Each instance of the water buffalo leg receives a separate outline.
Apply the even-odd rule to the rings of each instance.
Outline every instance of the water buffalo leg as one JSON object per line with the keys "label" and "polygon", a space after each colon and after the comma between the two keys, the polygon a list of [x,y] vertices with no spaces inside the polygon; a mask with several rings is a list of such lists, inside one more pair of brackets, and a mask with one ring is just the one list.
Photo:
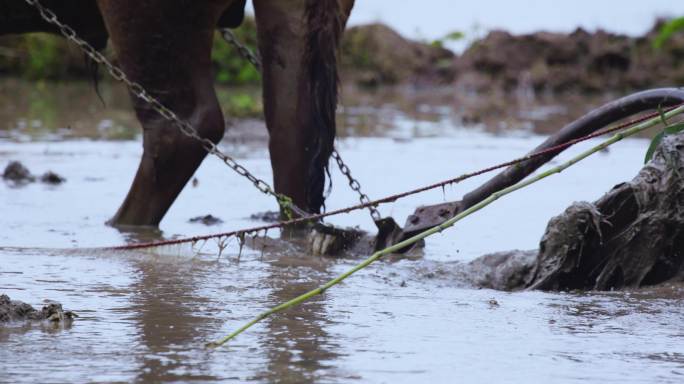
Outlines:
{"label": "water buffalo leg", "polygon": [[[184,119],[190,122],[202,136],[216,142],[222,138],[224,131],[224,121],[213,87],[213,77],[210,56],[215,26],[222,12],[231,4],[232,0],[201,1],[135,0],[99,0],[98,4],[102,13],[121,67],[130,78],[140,83],[154,96]],[[131,225],[158,225],[171,205],[207,154],[196,140],[183,136],[178,128],[164,119],[144,101],[133,97],[135,110],[143,129],[143,155],[132,185],[122,205],[110,222],[114,226]]]}
{"label": "water buffalo leg", "polygon": [[269,147],[274,177],[274,190],[292,198],[296,205],[311,212],[319,212],[324,202],[325,175],[335,136],[335,112],[337,101],[337,45],[353,1],[325,0],[254,0],[258,33],[258,43],[263,62],[263,84],[265,117],[270,136]]}

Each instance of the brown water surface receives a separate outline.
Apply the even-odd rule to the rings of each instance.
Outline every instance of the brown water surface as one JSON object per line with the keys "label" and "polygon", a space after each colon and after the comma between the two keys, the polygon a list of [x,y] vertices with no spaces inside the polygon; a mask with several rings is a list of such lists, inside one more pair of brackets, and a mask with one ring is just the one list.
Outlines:
{"label": "brown water surface", "polygon": [[[68,180],[58,187],[35,183],[19,187],[0,181],[0,293],[39,306],[44,299],[56,300],[81,315],[68,329],[38,324],[14,324],[0,329],[0,382],[331,382],[426,382],[681,383],[684,376],[683,287],[667,286],[631,292],[585,293],[502,292],[472,289],[456,278],[459,264],[491,251],[535,248],[549,217],[562,211],[573,200],[594,200],[614,184],[631,178],[639,168],[648,142],[630,139],[550,179],[504,199],[430,240],[419,257],[380,261],[306,304],[269,318],[218,351],[205,350],[204,343],[227,334],[260,312],[315,287],[359,262],[358,257],[330,258],[312,256],[272,231],[265,246],[247,248],[239,255],[236,241],[218,258],[216,242],[144,252],[110,252],[90,248],[144,239],[219,232],[260,224],[248,217],[255,212],[275,209],[275,203],[213,159],[207,159],[197,173],[197,186],[187,186],[157,231],[120,232],[104,225],[125,195],[142,150],[136,126],[122,89],[102,89],[106,107],[94,96],[90,85],[38,85],[1,81],[0,86],[0,169],[12,160],[20,160],[36,175],[52,169]],[[524,127],[494,134],[483,129],[463,128],[450,102],[427,104],[416,113],[390,100],[380,105],[346,105],[338,118],[349,125],[366,120],[368,129],[352,128],[336,145],[372,199],[422,185],[519,156],[545,139]],[[257,121],[237,124],[221,146],[259,176],[270,180],[263,124]],[[381,212],[402,221],[418,205],[457,199],[484,178],[381,206]],[[357,199],[335,169],[329,209],[350,205]],[[365,211],[330,219],[337,224],[374,229]],[[212,227],[189,223],[188,218],[211,213],[224,221]]]}

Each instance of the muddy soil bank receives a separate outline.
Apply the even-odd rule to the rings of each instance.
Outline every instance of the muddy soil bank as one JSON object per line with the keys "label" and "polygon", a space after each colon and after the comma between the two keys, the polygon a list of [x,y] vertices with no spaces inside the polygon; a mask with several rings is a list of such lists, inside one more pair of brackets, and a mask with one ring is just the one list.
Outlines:
{"label": "muddy soil bank", "polygon": [[346,30],[341,45],[341,68],[343,82],[353,82],[365,86],[374,86],[403,83],[448,82],[454,79],[454,64],[456,56],[453,52],[441,47],[407,39],[402,36],[387,25],[376,23],[362,26],[353,27]]}
{"label": "muddy soil bank", "polygon": [[576,202],[559,215],[551,219],[541,240],[539,250],[502,252],[481,257],[464,266],[463,273],[466,279],[479,286],[503,290],[530,289],[555,290],[607,290],[642,287],[664,283],[684,281],[684,135],[665,137],[653,160],[646,165],[633,180],[618,185],[595,202]]}
{"label": "muddy soil bank", "polygon": [[615,34],[600,30],[592,33],[579,29],[570,34],[543,32],[521,35],[514,35],[504,31],[492,31],[482,39],[475,41],[461,56],[457,55],[435,44],[407,40],[385,25],[375,24],[350,28],[346,33],[342,46],[342,78],[348,90],[352,84],[363,88],[391,85],[415,90],[426,89],[452,106],[464,125],[481,125],[491,131],[503,131],[511,129],[527,129],[542,133],[550,133],[596,106],[634,91],[661,86],[678,86],[684,84],[684,33],[675,34],[659,49],[654,48],[654,43],[663,22],[658,20],[650,32],[639,37]]}
{"label": "muddy soil bank", "polygon": [[347,78],[366,85],[406,83],[429,84],[453,84],[459,91],[467,93],[562,93],[571,92],[590,93],[623,92],[652,87],[684,83],[684,34],[676,34],[659,49],[654,48],[654,42],[664,22],[657,21],[651,31],[639,37],[616,34],[601,30],[591,33],[579,28],[571,34],[544,32],[516,35],[500,30],[491,31],[482,39],[475,41],[460,57],[438,44],[429,44],[406,39],[384,24],[374,24],[350,28],[346,33],[342,46],[342,69]]}
{"label": "muddy soil bank", "polygon": [[[517,35],[500,30],[491,31],[484,38],[474,41],[461,56],[443,47],[442,41],[429,42],[407,39],[385,24],[377,23],[347,28],[341,44],[340,62],[343,82],[368,86],[402,84],[425,85],[454,85],[459,92],[468,94],[497,93],[528,95],[532,93],[543,94],[624,92],[659,86],[684,84],[684,33],[676,33],[659,49],[654,48],[654,42],[664,22],[659,19],[645,36],[633,37],[599,30],[592,33],[579,29],[569,34],[545,32]],[[93,80],[93,68],[84,61],[82,52],[62,38],[45,35],[15,36],[0,36],[0,75],[59,80],[72,79]],[[218,38],[214,58],[216,68],[219,72],[226,67],[243,66],[249,69],[249,64]],[[242,80],[237,75],[217,74],[217,82],[231,84],[260,83],[258,74]],[[249,18],[237,32],[253,49],[256,32],[253,20]],[[108,47],[104,52],[114,60],[113,54]]]}
{"label": "muddy soil bank", "polygon": [[456,86],[468,92],[486,92],[495,89],[510,93],[516,92],[553,93],[579,92],[585,93],[623,92],[664,85],[675,85],[684,83],[684,34],[675,34],[660,50],[652,46],[662,25],[659,21],[647,35],[637,37],[615,34],[600,30],[594,33],[579,29],[569,34],[541,32],[524,35],[513,35],[503,31],[494,31],[472,45],[455,63],[457,75]]}
{"label": "muddy soil bank", "polygon": [[[684,33],[677,33],[660,49],[654,49],[653,43],[662,24],[658,21],[650,32],[638,38],[601,31],[590,33],[581,29],[569,34],[542,32],[523,35],[513,35],[504,31],[493,31],[483,38],[474,42],[463,54],[457,55],[439,44],[410,40],[383,24],[373,24],[349,28],[343,37],[340,56],[340,78],[344,89],[342,97],[348,105],[367,105],[367,101],[348,101],[358,99],[360,94],[392,87],[401,88],[407,103],[450,106],[463,125],[480,125],[491,131],[526,129],[541,133],[552,132],[596,106],[635,90],[664,86],[684,85]],[[27,78],[31,80],[65,80],[76,79],[92,82],[93,70],[85,64],[82,52],[57,36],[0,36],[0,76]],[[250,72],[252,67],[217,37],[214,60],[217,71],[216,82],[231,85],[226,92],[220,92],[221,104],[230,118],[243,116],[260,117],[261,111],[258,92],[253,94],[236,88],[236,84],[250,84],[258,88],[260,81],[258,74],[242,80],[239,76],[222,74],[221,70],[228,68],[230,73]],[[252,43],[256,33],[253,21],[248,21],[240,29],[244,41]],[[112,80],[101,72],[99,76],[104,82]],[[104,52],[113,59],[113,53],[108,49]],[[383,98],[377,94],[371,94],[371,98]]]}

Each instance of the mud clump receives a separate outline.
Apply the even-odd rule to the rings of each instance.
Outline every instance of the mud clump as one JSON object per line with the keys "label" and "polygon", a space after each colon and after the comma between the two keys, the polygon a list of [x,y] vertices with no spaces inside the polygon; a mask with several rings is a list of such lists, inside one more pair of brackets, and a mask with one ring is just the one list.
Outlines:
{"label": "mud clump", "polygon": [[341,61],[343,77],[347,81],[353,81],[361,85],[372,86],[410,82],[438,82],[443,83],[451,81],[454,77],[453,66],[454,53],[444,48],[406,39],[394,30],[383,24],[376,23],[368,25],[353,27],[345,31],[341,45]]}
{"label": "mud clump", "polygon": [[67,180],[65,178],[51,171],[48,171],[40,177],[40,181],[45,184],[58,185],[63,183]]}
{"label": "mud clump", "polygon": [[620,184],[594,203],[576,203],[551,221],[542,240],[532,279],[528,285],[534,289],[592,289],[603,290],[629,288],[658,284],[671,280],[681,280],[684,275],[684,134],[663,141],[653,160],[647,164],[631,182]]}
{"label": "mud clump", "polygon": [[189,220],[190,223],[194,223],[203,224],[207,226],[217,225],[223,223],[223,220],[210,214],[202,216],[198,216],[190,219]]}
{"label": "mud clump", "polygon": [[560,93],[573,92],[588,93],[621,92],[665,85],[681,84],[684,80],[684,36],[677,34],[658,51],[652,46],[662,25],[660,21],[645,36],[637,37],[615,34],[600,30],[594,33],[579,29],[569,34],[542,32],[517,36],[503,31],[493,31],[483,39],[474,43],[456,62],[458,77],[455,85],[463,91],[480,93],[499,90],[509,94],[522,91],[537,93]]}
{"label": "mud clump", "polygon": [[281,219],[281,215],[279,211],[266,211],[264,212],[260,212],[250,215],[250,219],[253,220],[258,221],[262,221],[268,223],[275,223],[280,221]]}
{"label": "mud clump", "polygon": [[47,321],[55,323],[70,323],[77,315],[70,311],[64,311],[61,304],[54,302],[49,302],[40,309],[42,310],[37,310],[30,305],[26,303],[11,300],[8,295],[2,294],[0,297],[0,325],[4,323],[24,321]]}
{"label": "mud clump", "polygon": [[484,256],[470,263],[469,277],[477,286],[508,290],[523,289],[560,290],[608,290],[641,287],[684,280],[684,135],[665,137],[652,161],[647,164],[632,181],[618,185],[594,203],[583,202],[573,203],[566,211],[550,220],[537,252],[521,254],[517,251],[505,252]]}
{"label": "mud clump", "polygon": [[349,28],[344,34],[341,46],[341,67],[345,81],[350,80],[362,85],[403,84],[452,84],[458,94],[471,96],[497,93],[527,97],[540,95],[573,93],[590,94],[602,94],[608,92],[627,92],[632,90],[684,83],[684,34],[675,34],[659,50],[653,47],[664,21],[660,19],[649,32],[639,38],[599,30],[592,33],[579,29],[570,34],[545,32],[517,35],[500,30],[494,30],[481,39],[473,42],[460,57],[440,45],[406,39],[384,24],[371,24]]}
{"label": "mud clump", "polygon": [[[37,178],[29,170],[29,169],[20,162],[16,161],[11,161],[7,166],[2,174],[2,178],[13,185],[20,186],[35,182]],[[64,183],[67,179],[51,171],[48,171],[37,179],[44,184],[57,185]]]}
{"label": "mud clump", "polygon": [[31,175],[30,170],[21,163],[17,161],[11,161],[7,166],[4,171],[2,176],[4,180],[17,184],[25,184],[30,183],[35,181],[35,177]]}
{"label": "mud clump", "polygon": [[470,262],[465,265],[462,272],[465,279],[472,284],[479,287],[507,291],[518,289],[524,286],[529,281],[537,255],[537,251],[516,251],[502,252],[483,256]]}

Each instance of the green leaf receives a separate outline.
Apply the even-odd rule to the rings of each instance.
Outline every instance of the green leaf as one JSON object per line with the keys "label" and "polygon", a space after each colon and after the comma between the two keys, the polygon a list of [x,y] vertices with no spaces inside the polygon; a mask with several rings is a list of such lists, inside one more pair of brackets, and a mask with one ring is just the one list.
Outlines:
{"label": "green leaf", "polygon": [[684,30],[684,17],[680,17],[672,20],[663,25],[658,35],[654,41],[653,45],[656,49],[660,49],[671,36],[675,33],[680,30]]}
{"label": "green leaf", "polygon": [[655,151],[662,140],[665,134],[664,132],[660,132],[653,138],[645,155],[644,163],[646,163],[651,160],[655,152]]}
{"label": "green leaf", "polygon": [[671,135],[679,133],[683,131],[684,131],[684,123],[681,123],[669,126],[664,129],[664,133],[667,135]]}
{"label": "green leaf", "polygon": [[[651,160],[657,147],[665,136],[677,134],[684,131],[684,122],[680,123],[666,126],[663,130],[654,137],[651,142],[645,156],[644,163],[646,163]],[[661,115],[661,119],[665,119],[663,115]]]}

